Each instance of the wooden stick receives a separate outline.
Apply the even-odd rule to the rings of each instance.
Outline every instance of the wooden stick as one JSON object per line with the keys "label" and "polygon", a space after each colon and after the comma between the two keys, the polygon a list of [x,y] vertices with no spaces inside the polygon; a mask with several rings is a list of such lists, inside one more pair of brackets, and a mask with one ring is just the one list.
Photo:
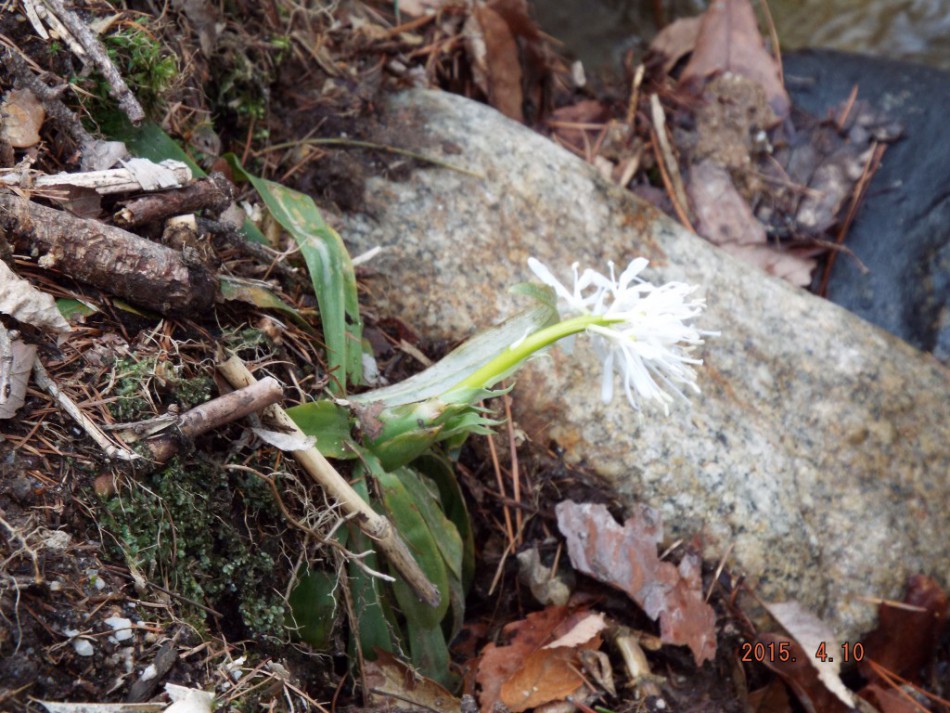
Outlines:
{"label": "wooden stick", "polygon": [[[374,541],[380,550],[422,601],[433,607],[440,606],[441,593],[428,579],[388,518],[374,511],[333,467],[315,447],[305,450],[292,451],[292,455],[317,484],[324,488],[339,504],[369,538]],[[240,358],[234,356],[218,366],[219,371],[234,388],[241,388],[257,381]],[[275,404],[265,408],[261,416],[274,427],[301,438],[306,437],[286,412],[279,406]]]}
{"label": "wooden stick", "polygon": [[203,266],[186,263],[181,253],[100,221],[83,219],[15,196],[0,193],[0,230],[6,230],[20,251],[41,255],[38,262],[42,267],[56,270],[118,296],[134,304],[166,314],[201,318],[209,314],[213,306],[217,290],[217,278]]}
{"label": "wooden stick", "polygon": [[85,23],[71,10],[67,9],[61,0],[43,0],[47,7],[66,27],[88,56],[84,61],[91,61],[107,80],[110,95],[118,101],[120,107],[134,125],[138,125],[145,117],[145,112],[111,60],[102,44]]}
{"label": "wooden stick", "polygon": [[263,409],[282,400],[283,393],[279,383],[271,376],[201,404],[185,412],[172,422],[159,434],[145,441],[151,456],[157,464],[162,464],[167,462],[182,450],[182,446],[198,436],[211,430]]}
{"label": "wooden stick", "polygon": [[653,135],[656,141],[654,145],[658,167],[678,218],[685,227],[695,234],[697,232],[687,216],[688,204],[685,191],[679,169],[666,132],[665,114],[661,105],[659,98],[656,94],[652,94],[650,98],[653,127]]}
{"label": "wooden stick", "polygon": [[51,378],[37,355],[33,364],[33,374],[35,382],[55,399],[60,406],[97,444],[110,458],[128,462],[133,462],[143,460],[141,456],[123,447],[114,444],[102,431],[97,424],[84,414],[77,404],[65,394]]}

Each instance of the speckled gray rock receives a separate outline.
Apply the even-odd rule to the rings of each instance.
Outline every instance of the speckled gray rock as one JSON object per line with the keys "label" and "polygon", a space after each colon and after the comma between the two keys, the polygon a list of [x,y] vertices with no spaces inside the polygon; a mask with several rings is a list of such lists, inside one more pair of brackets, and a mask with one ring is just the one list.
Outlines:
{"label": "speckled gray rock", "polygon": [[659,507],[674,534],[702,533],[708,558],[716,560],[732,546],[728,561],[733,571],[747,574],[765,600],[793,598],[830,621],[851,641],[874,622],[875,607],[862,598],[899,596],[906,576],[920,570],[950,585],[950,384],[946,370],[934,359],[840,309],[738,263],[627,194],[603,183],[588,166],[552,143],[483,106],[449,94],[415,91],[391,99],[382,120],[420,150],[482,176],[420,165],[403,181],[371,180],[366,187],[364,212],[344,217],[343,234],[356,253],[380,244],[387,249],[376,261],[378,305],[433,338],[459,339],[514,312],[524,304],[507,293],[508,286],[530,278],[525,259],[534,254],[567,281],[572,261],[603,270],[608,258],[622,265],[638,254],[650,258],[653,281],[682,280],[704,286],[709,308],[700,326],[723,333],[703,347],[702,396],[674,407],[669,417],[648,409],[641,419],[622,398],[606,406],[599,399],[600,362],[580,341],[572,357],[556,351],[521,372],[515,392],[516,418],[534,440],[559,442],[570,460],[581,462],[608,478],[623,498]]}

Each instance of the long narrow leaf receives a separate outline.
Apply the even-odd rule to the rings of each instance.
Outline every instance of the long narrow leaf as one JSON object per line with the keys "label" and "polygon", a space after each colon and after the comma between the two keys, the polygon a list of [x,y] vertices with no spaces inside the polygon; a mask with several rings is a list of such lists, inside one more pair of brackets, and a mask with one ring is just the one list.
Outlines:
{"label": "long narrow leaf", "polygon": [[364,404],[380,402],[386,407],[393,407],[427,399],[445,392],[514,343],[529,334],[557,321],[558,312],[549,303],[542,303],[474,336],[428,369],[392,386],[349,397],[352,402]]}
{"label": "long narrow leaf", "polygon": [[[394,653],[397,649],[393,640],[393,634],[396,629],[392,612],[384,595],[384,586],[381,580],[368,574],[352,561],[349,565],[349,584],[357,621],[351,623],[351,636],[349,644],[351,660],[356,661],[355,642],[358,638],[363,657],[374,658],[374,648]],[[349,535],[348,548],[357,555],[363,555],[362,562],[369,568],[379,572],[379,560],[373,549],[371,540],[354,525],[348,524]],[[352,484],[357,493],[369,503],[368,489],[365,478],[366,470],[361,463],[355,470],[356,478]]]}
{"label": "long narrow leaf", "polygon": [[360,317],[355,273],[347,250],[341,238],[324,220],[318,208],[309,196],[276,183],[244,172],[248,179],[258,192],[273,217],[295,239],[308,266],[320,311],[326,344],[328,365],[331,375],[331,391],[337,394],[345,393],[347,383],[359,384],[362,378],[361,353],[362,325]]}

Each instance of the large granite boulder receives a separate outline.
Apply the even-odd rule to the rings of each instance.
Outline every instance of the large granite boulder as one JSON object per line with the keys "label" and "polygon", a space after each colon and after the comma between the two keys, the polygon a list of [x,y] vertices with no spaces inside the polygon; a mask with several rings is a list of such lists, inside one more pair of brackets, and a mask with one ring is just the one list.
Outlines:
{"label": "large granite boulder", "polygon": [[700,326],[723,333],[705,345],[699,382],[704,392],[689,405],[676,404],[669,415],[647,409],[641,417],[621,398],[606,406],[600,399],[598,358],[580,341],[570,357],[556,349],[521,372],[514,393],[517,420],[535,441],[560,443],[570,461],[581,462],[610,480],[620,497],[658,507],[675,535],[701,534],[711,561],[729,552],[728,566],[747,575],[765,600],[794,599],[833,622],[841,636],[852,640],[873,622],[876,606],[864,598],[900,596],[907,574],[925,572],[950,585],[950,384],[947,371],[936,360],[840,308],[740,264],[629,194],[604,183],[589,166],[544,138],[480,105],[454,95],[419,90],[392,97],[380,111],[389,136],[400,135],[408,145],[479,175],[419,164],[400,180],[372,179],[366,185],[364,210],[344,217],[342,231],[355,253],[380,245],[386,249],[376,260],[378,309],[396,314],[431,338],[456,340],[514,313],[524,303],[506,292],[511,285],[531,278],[525,260],[534,255],[567,281],[572,261],[603,270],[608,259],[622,265],[640,254],[652,262],[647,276],[655,281],[680,280],[702,285],[710,307]]}

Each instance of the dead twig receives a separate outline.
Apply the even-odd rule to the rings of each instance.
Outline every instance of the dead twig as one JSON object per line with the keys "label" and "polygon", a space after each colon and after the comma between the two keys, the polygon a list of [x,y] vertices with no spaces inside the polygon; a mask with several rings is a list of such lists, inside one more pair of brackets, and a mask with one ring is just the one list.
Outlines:
{"label": "dead twig", "polygon": [[689,219],[687,211],[688,205],[685,189],[682,180],[666,131],[665,113],[656,94],[652,94],[650,98],[653,128],[652,133],[657,162],[663,181],[671,200],[675,212],[682,225],[695,234],[696,230]]}
{"label": "dead twig", "polygon": [[111,60],[102,44],[89,28],[72,10],[68,10],[60,0],[42,0],[69,31],[89,57],[79,57],[85,62],[91,62],[103,74],[109,88],[110,95],[118,101],[120,107],[132,123],[138,125],[145,117],[145,112]]}
{"label": "dead twig", "polygon": [[283,396],[282,390],[275,378],[268,377],[194,407],[179,416],[174,423],[174,427],[168,429],[144,442],[156,464],[162,464],[167,462],[195,438],[209,431],[261,410],[281,400]]}
{"label": "dead twig", "polygon": [[207,209],[219,214],[233,201],[233,191],[230,182],[221,174],[213,174],[211,177],[200,179],[189,185],[179,189],[141,197],[131,201],[114,215],[115,223],[121,227],[132,227],[158,221],[171,216]]}
{"label": "dead twig", "polygon": [[18,84],[31,91],[41,103],[46,111],[47,116],[55,122],[81,147],[93,145],[96,141],[85,129],[76,115],[59,98],[65,88],[51,88],[33,73],[26,61],[12,42],[4,37],[2,42],[5,46],[2,53],[4,64],[12,70]]}
{"label": "dead twig", "polygon": [[127,300],[132,303],[161,313],[190,316],[208,314],[212,309],[217,291],[217,280],[213,273],[201,265],[187,263],[181,253],[100,221],[82,219],[13,195],[0,194],[0,226],[13,236],[17,247],[27,253],[40,253],[39,265],[47,269],[54,269]]}
{"label": "dead twig", "polygon": [[[140,191],[151,191],[184,186],[192,180],[191,170],[182,162],[167,160],[159,164],[143,159],[130,159],[123,168],[81,172],[66,172],[49,175],[41,175],[34,178],[17,172],[0,176],[0,184],[40,190],[63,188],[91,189],[100,195],[107,195]],[[164,196],[156,196],[157,199],[162,200]]]}
{"label": "dead twig", "polygon": [[[879,167],[883,156],[888,144],[882,143],[875,143],[866,163],[861,176],[855,185],[848,211],[836,237],[836,243],[841,246],[862,202],[867,192],[868,185]],[[837,251],[833,251],[829,254],[818,290],[819,296],[825,296],[833,267],[837,256]]]}
{"label": "dead twig", "polygon": [[33,373],[34,379],[38,386],[50,394],[60,406],[96,443],[110,458],[124,461],[129,463],[143,460],[141,456],[111,441],[94,421],[85,415],[75,402],[64,393],[49,375],[38,356],[33,362]]}
{"label": "dead twig", "polygon": [[[378,547],[421,600],[434,607],[439,605],[442,595],[426,576],[413,557],[389,519],[374,511],[333,467],[315,447],[304,450],[294,450],[292,455],[308,474],[336,500],[347,514],[353,516],[356,524]],[[233,387],[241,388],[257,381],[240,358],[234,356],[218,366],[220,372]],[[262,416],[271,426],[301,439],[307,438],[286,412],[279,406],[275,404],[264,409]]]}

